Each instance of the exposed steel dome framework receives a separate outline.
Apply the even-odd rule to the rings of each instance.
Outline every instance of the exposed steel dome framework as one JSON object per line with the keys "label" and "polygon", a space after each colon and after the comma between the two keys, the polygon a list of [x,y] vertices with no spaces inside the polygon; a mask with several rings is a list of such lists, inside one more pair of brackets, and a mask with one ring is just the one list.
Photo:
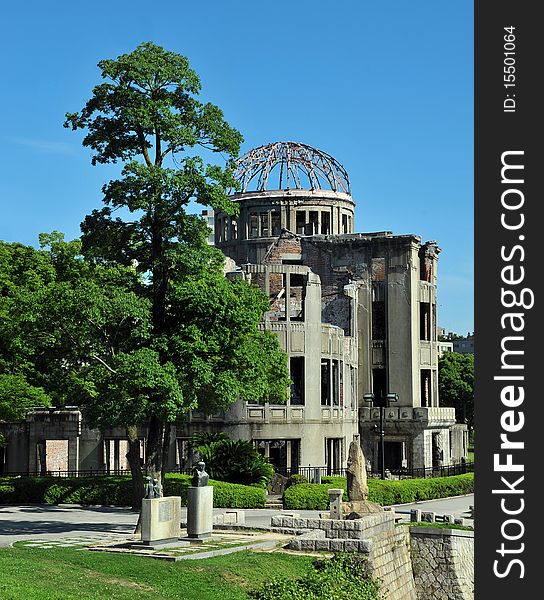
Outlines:
{"label": "exposed steel dome framework", "polygon": [[261,146],[250,151],[237,160],[234,175],[241,186],[241,192],[256,191],[299,189],[317,190],[322,189],[351,194],[349,180],[347,172],[341,164],[332,156],[322,151],[298,142],[277,142]]}

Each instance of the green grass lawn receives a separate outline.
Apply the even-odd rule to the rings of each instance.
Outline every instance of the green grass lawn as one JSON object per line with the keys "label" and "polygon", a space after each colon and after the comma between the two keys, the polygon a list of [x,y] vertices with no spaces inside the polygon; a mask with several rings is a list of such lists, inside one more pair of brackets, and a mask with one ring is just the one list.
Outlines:
{"label": "green grass lawn", "polygon": [[21,547],[0,548],[0,599],[7,600],[85,600],[103,599],[112,600],[162,599],[235,600],[248,598],[247,592],[272,576],[287,576],[295,578],[304,574],[312,562],[313,558],[280,553],[242,552],[216,558],[173,563],[140,556],[93,552],[71,548],[45,549]]}

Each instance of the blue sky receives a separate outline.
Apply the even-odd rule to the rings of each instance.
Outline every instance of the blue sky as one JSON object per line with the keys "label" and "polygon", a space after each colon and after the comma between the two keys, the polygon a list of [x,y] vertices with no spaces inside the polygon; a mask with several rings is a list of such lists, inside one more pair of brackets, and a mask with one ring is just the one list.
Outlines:
{"label": "blue sky", "polygon": [[244,134],[242,152],[272,141],[291,140],[304,142],[335,156],[348,171],[356,207],[355,231],[391,231],[396,234],[415,233],[425,240],[437,240],[442,250],[439,263],[439,325],[464,334],[473,328],[473,1],[448,2],[392,0],[324,3],[316,0],[262,2],[230,1],[158,3],[97,0],[91,3],[27,1],[4,6],[0,60],[2,76],[0,147],[0,239],[36,245],[38,233],[57,229],[74,239],[84,216],[101,205],[100,187],[118,172],[115,166],[90,166],[90,152],[81,146],[82,135],[62,128],[64,113],[80,109],[101,77],[95,64],[102,58],[114,58],[147,40],[187,56],[202,80],[202,99],[220,105],[228,121]]}

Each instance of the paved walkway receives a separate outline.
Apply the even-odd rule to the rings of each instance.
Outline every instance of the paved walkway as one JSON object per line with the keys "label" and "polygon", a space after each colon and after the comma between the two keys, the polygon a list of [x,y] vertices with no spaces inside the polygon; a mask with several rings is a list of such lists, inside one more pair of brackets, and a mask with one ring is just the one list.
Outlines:
{"label": "paved walkway", "polygon": [[[139,514],[127,508],[115,507],[82,507],[78,505],[60,505],[56,506],[34,505],[0,505],[0,546],[4,546],[20,540],[54,540],[72,545],[83,537],[87,540],[124,539],[132,534]],[[469,505],[474,505],[474,494],[465,496],[396,506],[396,510],[405,520],[409,520],[410,509],[417,508],[427,511],[433,511],[439,514],[452,514],[456,517],[469,517]],[[247,527],[269,527],[271,517],[283,513],[276,509],[247,509],[245,513]],[[296,511],[302,517],[316,517],[321,511]],[[186,509],[182,509],[182,521],[186,516]],[[213,509],[217,513],[221,513],[225,509]]]}

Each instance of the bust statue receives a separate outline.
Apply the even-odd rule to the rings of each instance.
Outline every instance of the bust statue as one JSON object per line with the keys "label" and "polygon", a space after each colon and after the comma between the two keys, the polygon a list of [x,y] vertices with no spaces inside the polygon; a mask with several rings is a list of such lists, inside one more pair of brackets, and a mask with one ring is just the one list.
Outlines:
{"label": "bust statue", "polygon": [[208,485],[209,476],[205,471],[205,464],[203,461],[199,461],[195,466],[193,470],[193,475],[191,483],[193,487],[204,487]]}

